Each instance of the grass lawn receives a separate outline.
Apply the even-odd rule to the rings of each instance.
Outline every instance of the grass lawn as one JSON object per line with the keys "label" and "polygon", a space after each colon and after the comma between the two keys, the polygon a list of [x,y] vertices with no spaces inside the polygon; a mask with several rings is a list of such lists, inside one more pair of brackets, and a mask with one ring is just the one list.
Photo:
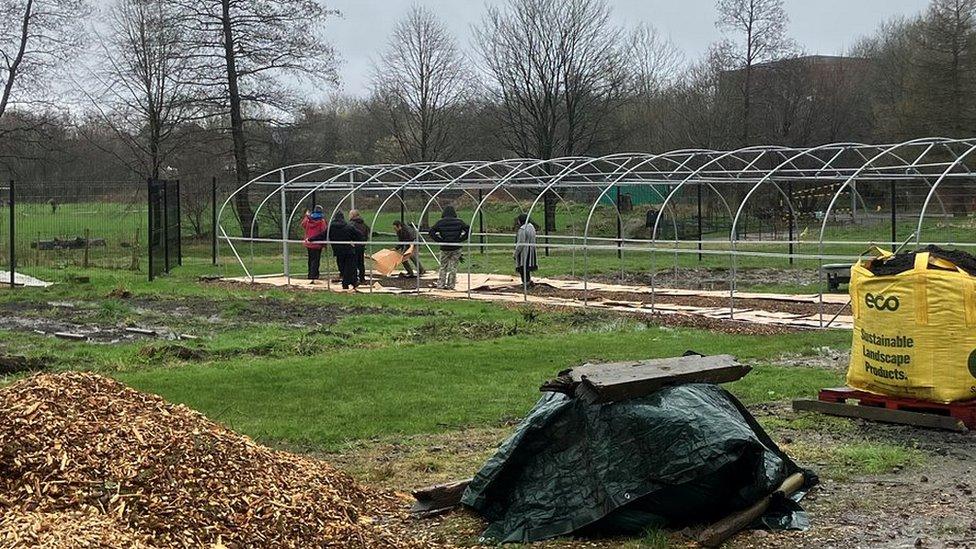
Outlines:
{"label": "grass lawn", "polygon": [[[726,387],[745,403],[778,444],[804,467],[812,467],[825,481],[829,496],[810,500],[812,516],[822,522],[871,512],[856,507],[857,490],[872,489],[869,481],[907,470],[898,482],[925,474],[936,480],[913,484],[891,499],[898,502],[920,490],[949,492],[970,461],[945,461],[935,452],[945,444],[970,445],[936,437],[928,446],[917,432],[791,411],[790,399],[814,396],[821,387],[843,385],[843,369],[829,358],[850,347],[850,334],[842,331],[811,331],[772,336],[744,336],[662,326],[637,318],[594,312],[566,312],[484,303],[382,295],[345,295],[195,281],[198,275],[215,272],[201,261],[196,261],[150,284],[139,272],[93,270],[90,283],[67,282],[45,289],[0,290],[0,318],[42,323],[68,322],[80,328],[96,326],[108,332],[132,325],[197,336],[191,340],[133,338],[109,345],[60,340],[21,328],[5,330],[0,343],[0,358],[11,355],[40,359],[48,371],[85,370],[97,372],[192,408],[265,444],[322,457],[368,485],[399,491],[467,477],[477,470],[539,397],[538,385],[564,369],[592,360],[621,360],[673,356],[692,350],[708,354],[729,353],[754,366],[753,373]],[[438,522],[418,524],[461,546],[475,546],[484,524],[466,513],[455,513]],[[600,540],[593,547],[616,549],[681,545],[676,535],[650,531],[639,539]],[[572,539],[539,544],[540,549],[579,547]],[[949,463],[945,482],[932,471]],[[875,499],[889,489],[887,484],[871,493]],[[26,373],[0,378],[1,386]],[[792,546],[789,532],[779,546]],[[744,535],[742,548],[756,540]]]}
{"label": "grass lawn", "polygon": [[[264,442],[332,449],[350,441],[383,435],[428,433],[504,422],[523,415],[538,397],[538,386],[559,371],[590,360],[617,360],[675,356],[692,349],[707,354],[730,353],[760,367],[732,388],[749,403],[812,394],[823,385],[839,383],[839,375],[819,370],[785,369],[770,364],[785,353],[814,354],[821,347],[844,348],[850,336],[842,332],[807,332],[784,336],[739,336],[653,326],[636,319],[581,312],[547,312],[483,303],[436,301],[388,296],[353,296],[195,283],[188,268],[150,284],[134,273],[99,271],[89,284],[59,284],[47,290],[26,290],[0,292],[0,303],[21,302],[37,304],[36,316],[56,317],[64,313],[45,304],[56,300],[86,303],[86,322],[113,325],[152,325],[202,337],[193,342],[136,341],[111,345],[88,345],[14,331],[0,349],[46,358],[58,368],[89,369],[113,375],[134,386],[186,404]],[[262,311],[336,309],[336,318],[325,325],[309,325],[283,318],[261,323]],[[209,305],[207,311],[172,314],[151,310],[170,301]],[[188,358],[175,351],[186,347],[196,352]],[[217,314],[222,320],[216,324],[205,316]],[[109,297],[129,292],[130,298]]]}

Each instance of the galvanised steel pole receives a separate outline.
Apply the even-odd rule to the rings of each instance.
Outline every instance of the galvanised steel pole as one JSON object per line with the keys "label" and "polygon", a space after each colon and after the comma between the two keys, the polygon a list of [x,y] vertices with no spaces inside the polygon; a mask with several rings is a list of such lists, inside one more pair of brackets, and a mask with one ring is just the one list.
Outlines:
{"label": "galvanised steel pole", "polygon": [[16,259],[15,236],[16,223],[15,222],[15,183],[12,179],[9,184],[8,192],[9,196],[9,261],[10,271],[9,282],[11,289],[15,288]]}
{"label": "galvanised steel pole", "polygon": [[211,198],[211,206],[212,226],[211,237],[212,259],[212,265],[217,266],[217,183],[217,179],[214,175],[212,179]]}

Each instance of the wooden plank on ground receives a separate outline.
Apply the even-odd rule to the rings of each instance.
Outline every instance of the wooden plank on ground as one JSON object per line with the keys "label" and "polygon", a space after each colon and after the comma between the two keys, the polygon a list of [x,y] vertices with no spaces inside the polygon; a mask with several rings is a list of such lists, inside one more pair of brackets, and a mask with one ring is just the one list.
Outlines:
{"label": "wooden plank on ground", "polygon": [[411,510],[413,516],[419,518],[425,518],[439,515],[447,512],[460,505],[462,497],[472,479],[465,480],[423,488],[415,491],[412,494],[416,501]]}
{"label": "wooden plank on ground", "polygon": [[887,408],[811,400],[797,400],[792,403],[795,411],[807,411],[842,417],[857,418],[873,421],[907,425],[960,432],[964,432],[968,430],[961,420],[951,417],[932,414],[887,409]]}
{"label": "wooden plank on ground", "polygon": [[587,364],[570,371],[569,376],[578,385],[576,395],[590,403],[618,402],[647,395],[665,386],[687,383],[726,383],[740,379],[751,371],[751,367],[739,364],[733,356],[723,355],[707,357],[694,355],[683,357],[603,364]]}

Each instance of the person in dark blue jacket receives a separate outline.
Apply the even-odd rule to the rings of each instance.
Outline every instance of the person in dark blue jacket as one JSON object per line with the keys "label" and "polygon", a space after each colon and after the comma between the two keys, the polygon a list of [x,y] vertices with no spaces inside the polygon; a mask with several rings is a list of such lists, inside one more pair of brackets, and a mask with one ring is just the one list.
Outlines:
{"label": "person in dark blue jacket", "polygon": [[456,283],[456,276],[459,264],[463,258],[463,250],[461,244],[467,240],[470,229],[468,225],[458,218],[454,207],[448,206],[442,211],[442,216],[429,231],[429,236],[436,242],[441,244],[439,277],[437,288],[454,290]]}

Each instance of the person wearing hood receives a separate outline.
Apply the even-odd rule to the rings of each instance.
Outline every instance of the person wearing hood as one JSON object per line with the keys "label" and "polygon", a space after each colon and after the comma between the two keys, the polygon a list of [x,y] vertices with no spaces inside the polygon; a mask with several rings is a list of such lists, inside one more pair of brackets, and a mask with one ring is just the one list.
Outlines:
{"label": "person wearing hood", "polygon": [[515,249],[513,254],[517,273],[518,272],[525,287],[532,287],[531,273],[538,269],[536,247],[536,231],[535,227],[528,219],[527,214],[521,214],[516,220],[516,227],[517,229]]}
{"label": "person wearing hood", "polygon": [[304,216],[301,221],[301,226],[304,231],[304,247],[306,248],[308,257],[307,266],[308,264],[307,277],[311,284],[315,284],[320,276],[320,267],[323,245],[315,242],[312,239],[327,231],[327,226],[324,219],[323,209],[321,205],[316,205],[312,211],[306,210]]}
{"label": "person wearing hood", "polygon": [[[399,220],[392,222],[398,243],[395,250],[403,255],[402,266],[406,272],[400,275],[410,278],[417,276],[423,276],[426,272],[421,263],[420,253],[418,253],[417,239],[417,235],[414,230]],[[416,268],[416,275],[411,264],[412,261]]]}
{"label": "person wearing hood", "polygon": [[336,212],[326,232],[312,239],[314,241],[328,241],[331,245],[338,269],[341,275],[342,288],[345,290],[358,288],[358,279],[356,275],[354,244],[362,240],[358,231],[346,222],[345,218],[341,212]]}
{"label": "person wearing hood", "polygon": [[456,283],[456,276],[459,265],[463,258],[461,243],[465,241],[468,237],[470,229],[468,225],[458,218],[454,207],[448,206],[443,210],[441,219],[436,222],[429,232],[431,239],[441,244],[439,278],[437,288],[454,290]]}
{"label": "person wearing hood", "polygon": [[370,229],[363,219],[360,213],[356,208],[349,212],[349,221],[351,226],[356,230],[360,237],[362,243],[354,245],[355,264],[357,273],[358,284],[362,284],[366,283],[366,273],[365,260],[366,244],[369,240],[370,233]]}

